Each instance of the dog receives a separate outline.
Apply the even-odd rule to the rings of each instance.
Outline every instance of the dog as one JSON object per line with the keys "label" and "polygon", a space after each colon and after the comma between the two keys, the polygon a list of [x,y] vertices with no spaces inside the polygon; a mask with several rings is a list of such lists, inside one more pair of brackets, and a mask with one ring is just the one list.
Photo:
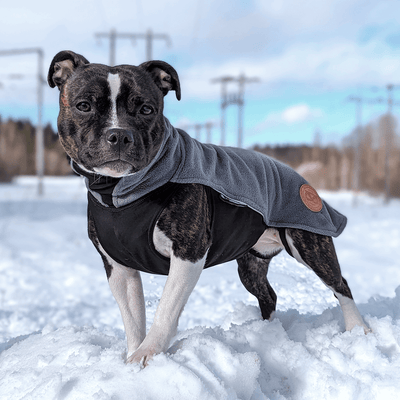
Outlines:
{"label": "dog", "polygon": [[[119,306],[125,328],[128,348],[126,362],[146,365],[153,356],[166,351],[177,329],[179,317],[203,269],[233,259],[237,260],[239,277],[246,289],[257,298],[263,319],[272,319],[278,299],[266,276],[271,259],[284,249],[299,262],[311,269],[333,292],[342,308],[346,331],[360,326],[369,331],[356,306],[347,282],[342,276],[332,239],[344,229],[346,219],[321,200],[315,190],[289,168],[256,152],[200,144],[185,133],[172,127],[163,115],[164,95],[174,90],[178,101],[181,96],[179,77],[174,68],[163,61],[149,61],[138,66],[122,65],[113,67],[91,63],[84,57],[71,51],[61,51],[53,58],[48,75],[49,86],[60,90],[58,125],[59,138],[76,172],[86,178],[88,190],[88,235],[102,258],[110,288]],[[146,335],[145,306],[140,271],[169,275],[150,330]],[[265,183],[260,174],[273,175],[275,189]],[[252,167],[252,159],[258,159],[267,166]],[[329,219],[330,223],[320,230],[319,225]],[[245,191],[255,192],[246,197]]]}

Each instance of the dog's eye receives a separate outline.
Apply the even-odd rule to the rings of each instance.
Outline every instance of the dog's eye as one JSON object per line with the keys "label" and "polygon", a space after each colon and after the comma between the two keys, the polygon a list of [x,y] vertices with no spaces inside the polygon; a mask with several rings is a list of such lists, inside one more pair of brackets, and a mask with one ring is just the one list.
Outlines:
{"label": "dog's eye", "polygon": [[88,112],[91,111],[91,106],[89,102],[83,101],[84,102],[79,102],[76,106],[76,108],[80,111],[84,112]]}
{"label": "dog's eye", "polygon": [[145,115],[149,115],[153,113],[154,111],[154,110],[151,106],[143,105],[141,109],[140,108],[140,113]]}

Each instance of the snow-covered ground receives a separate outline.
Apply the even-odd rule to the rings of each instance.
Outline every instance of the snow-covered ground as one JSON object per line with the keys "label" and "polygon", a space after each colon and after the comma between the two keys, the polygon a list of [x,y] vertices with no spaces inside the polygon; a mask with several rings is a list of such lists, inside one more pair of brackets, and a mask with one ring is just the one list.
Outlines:
{"label": "snow-covered ground", "polygon": [[[37,199],[34,178],[22,178],[9,185],[0,185],[0,400],[29,399],[186,399],[285,399],[314,400],[333,399],[392,400],[400,397],[400,201],[393,201],[386,207],[380,199],[360,195],[357,207],[353,207],[351,193],[321,193],[326,200],[349,217],[348,227],[335,242],[342,269],[362,314],[374,332],[366,335],[360,327],[345,333],[343,318],[335,298],[314,274],[285,254],[278,255],[272,264],[269,277],[278,297],[278,311],[273,322],[261,320],[256,301],[242,286],[237,276],[235,264],[231,263],[209,269],[204,272],[181,317],[179,331],[168,353],[157,355],[145,369],[124,363],[125,337],[118,308],[109,289],[101,260],[86,236],[86,191],[80,178],[45,179],[45,198]],[[142,274],[147,308],[147,324],[149,328],[166,278]]]}

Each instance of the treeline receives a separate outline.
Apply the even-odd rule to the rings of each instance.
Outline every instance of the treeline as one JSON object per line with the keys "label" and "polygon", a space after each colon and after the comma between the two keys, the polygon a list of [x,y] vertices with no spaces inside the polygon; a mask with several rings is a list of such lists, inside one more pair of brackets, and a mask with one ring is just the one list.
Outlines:
{"label": "treeline", "polygon": [[[36,173],[35,152],[35,127],[28,121],[15,121],[11,119],[3,123],[0,118],[0,181],[10,181],[14,175],[32,175]],[[58,137],[50,125],[47,125],[44,129],[45,153],[45,175],[65,175],[71,172],[65,153],[59,142]]]}
{"label": "treeline", "polygon": [[[345,138],[340,146],[321,146],[319,134],[315,136],[314,145],[257,146],[253,149],[271,156],[293,167],[311,183],[315,188],[330,190],[350,190],[355,189],[357,144],[359,153],[359,190],[366,191],[372,194],[384,193],[389,187],[390,197],[400,197],[400,143],[399,138],[396,134],[396,121],[392,116],[384,115],[378,121],[370,123],[358,131],[353,131],[349,136]],[[28,121],[17,121],[9,120],[2,124],[0,119],[0,180],[6,181],[17,175],[28,175],[35,174],[35,127]],[[65,175],[70,174],[71,170],[64,151],[59,142],[58,137],[49,124],[44,128],[45,148],[45,175]]]}
{"label": "treeline", "polygon": [[310,184],[316,188],[329,190],[352,189],[352,175],[354,156],[352,149],[339,149],[333,146],[324,147],[303,145],[299,146],[287,145],[274,147],[270,146],[261,147],[256,145],[255,150],[268,155],[289,165],[293,168],[308,180]]}
{"label": "treeline", "polygon": [[340,147],[336,146],[329,146],[323,147],[319,144],[318,135],[313,146],[279,146],[275,147],[269,146],[261,147],[257,145],[254,149],[271,156],[293,167],[314,186],[319,189],[336,190],[350,190],[355,188],[356,170],[357,142],[359,154],[359,190],[366,191],[372,194],[385,193],[386,187],[388,188],[388,194],[392,197],[400,197],[400,145],[398,136],[395,132],[396,126],[396,121],[392,116],[384,115],[376,122],[370,123],[358,131],[354,130],[349,136],[344,139]]}

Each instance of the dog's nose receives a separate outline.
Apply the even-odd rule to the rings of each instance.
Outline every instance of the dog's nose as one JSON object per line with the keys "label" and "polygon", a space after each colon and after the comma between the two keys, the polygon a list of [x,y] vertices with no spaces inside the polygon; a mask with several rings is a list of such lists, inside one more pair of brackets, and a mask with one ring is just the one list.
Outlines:
{"label": "dog's nose", "polygon": [[134,141],[132,132],[128,130],[117,128],[113,128],[108,130],[108,134],[107,141],[111,146],[115,146],[117,145],[124,146],[134,142],[132,141]]}

